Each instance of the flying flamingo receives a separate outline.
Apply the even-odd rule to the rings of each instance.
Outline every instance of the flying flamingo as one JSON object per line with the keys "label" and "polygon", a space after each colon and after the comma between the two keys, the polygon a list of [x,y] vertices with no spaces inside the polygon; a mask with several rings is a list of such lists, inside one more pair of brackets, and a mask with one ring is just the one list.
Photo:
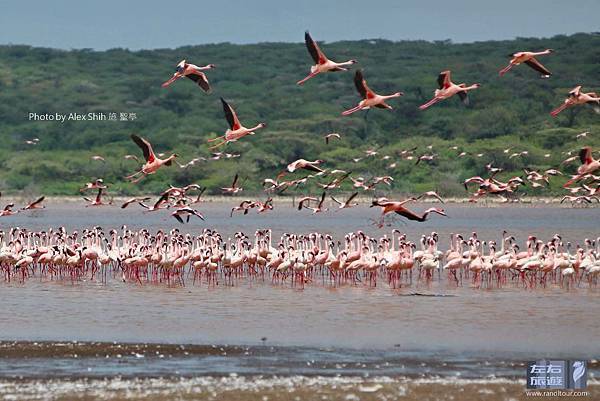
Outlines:
{"label": "flying flamingo", "polygon": [[577,105],[589,104],[592,105],[597,113],[600,112],[600,98],[595,92],[591,92],[585,93],[581,91],[582,85],[577,86],[569,92],[568,97],[564,101],[562,105],[550,112],[550,113],[554,118],[562,111],[569,107]]}
{"label": "flying flamingo", "polygon": [[87,190],[98,189],[103,188],[101,189],[106,189],[107,187],[108,186],[104,185],[103,179],[99,178],[93,182],[89,182],[85,184],[85,186],[80,189],[80,192],[83,192]]}
{"label": "flying flamingo", "polygon": [[[147,140],[132,133],[131,137],[134,142],[142,149],[144,157],[146,161],[141,170],[129,176],[124,177],[134,183],[136,183],[146,176],[155,173],[162,165],[171,166],[173,160],[179,156],[177,154],[173,154],[165,159],[158,158],[154,152],[151,144]],[[134,177],[138,176],[139,175],[141,176],[136,179]]]}
{"label": "flying flamingo", "polygon": [[341,135],[338,133],[332,132],[334,133],[330,133],[324,136],[325,142],[328,145],[330,141],[332,138],[341,139]]}
{"label": "flying flamingo", "polygon": [[46,207],[42,204],[45,198],[46,197],[42,196],[41,197],[25,206],[26,207],[21,208],[21,210],[25,210],[42,209]]}
{"label": "flying flamingo", "polygon": [[230,217],[232,217],[234,212],[239,211],[243,211],[243,215],[247,215],[250,209],[255,207],[256,205],[257,204],[253,201],[249,200],[245,200],[241,202],[239,206],[236,206],[232,208],[230,213]]}
{"label": "flying flamingo", "polygon": [[135,203],[139,203],[147,201],[151,199],[150,197],[134,197],[125,201],[121,206],[122,210],[123,209],[127,208],[130,204]]}
{"label": "flying flamingo", "polygon": [[273,209],[273,200],[270,196],[264,203],[259,201],[257,203],[256,201],[257,213],[263,213]]}
{"label": "flying flamingo", "polygon": [[169,200],[169,193],[163,193],[159,199],[151,206],[148,205],[143,202],[138,202],[140,206],[144,207],[145,208],[147,212],[151,212],[160,210],[161,209],[168,209],[170,206],[168,202]]}
{"label": "flying flamingo", "polygon": [[499,75],[502,76],[507,72],[513,67],[524,63],[533,69],[541,73],[541,78],[547,78],[551,76],[551,72],[540,63],[535,57],[549,54],[553,53],[553,49],[548,49],[538,52],[517,52],[510,55],[511,59],[508,66],[499,71]]}
{"label": "flying flamingo", "polygon": [[256,130],[266,127],[266,123],[262,123],[262,122],[251,128],[246,128],[241,124],[235,111],[222,97],[221,100],[226,119],[230,127],[222,136],[208,140],[208,142],[213,142],[221,139],[221,142],[208,148],[211,150],[231,142],[234,142],[248,135],[254,135]]}
{"label": "flying flamingo", "polygon": [[202,71],[211,69],[215,68],[215,64],[209,64],[203,67],[198,66],[193,64],[187,63],[186,60],[182,60],[176,67],[176,71],[170,79],[162,84],[162,87],[166,87],[168,86],[180,78],[186,77],[193,81],[202,89],[207,93],[211,93],[211,88],[206,75]]}
{"label": "flying flamingo", "polygon": [[324,173],[325,170],[317,166],[325,162],[322,160],[309,161],[304,159],[299,159],[287,165],[287,171],[291,173],[301,169],[312,171],[320,173]]}
{"label": "flying flamingo", "polygon": [[588,174],[593,174],[596,170],[600,169],[600,160],[597,160],[592,157],[592,151],[591,147],[587,146],[580,150],[579,155],[580,160],[582,164],[577,170],[577,175],[565,183],[563,187],[566,188],[570,186],[573,183],[578,181]]}
{"label": "flying flamingo", "polygon": [[355,64],[357,60],[350,60],[340,63],[335,62],[327,58],[313,39],[307,30],[305,33],[305,43],[309,53],[316,64],[311,67],[309,75],[296,83],[301,86],[303,83],[321,73],[341,71],[348,71],[346,67]]}
{"label": "flying flamingo", "polygon": [[358,205],[358,203],[352,203],[352,201],[358,194],[358,192],[354,192],[346,201],[343,202],[339,200],[332,196],[331,197],[332,200],[339,205],[339,209],[349,208]]}
{"label": "flying flamingo", "polygon": [[5,209],[0,210],[0,217],[10,216],[15,214],[19,212],[17,211],[13,211],[12,208],[14,207],[14,203],[9,203],[3,208]]}
{"label": "flying flamingo", "polygon": [[447,216],[443,209],[433,208],[428,209],[420,215],[413,212],[405,207],[404,205],[410,202],[417,200],[417,198],[412,197],[402,201],[391,201],[384,197],[373,200],[371,207],[378,206],[382,208],[382,212],[381,219],[378,225],[380,228],[383,227],[384,216],[389,213],[394,212],[410,220],[421,222],[425,221],[430,213],[436,213],[445,216]]}
{"label": "flying flamingo", "polygon": [[97,206],[112,205],[112,200],[107,203],[102,201],[102,196],[104,188],[100,187],[99,189],[98,187],[98,192],[96,198],[93,200],[87,197],[83,197],[83,199],[89,203],[85,206],[87,207],[92,206]]}
{"label": "flying flamingo", "polygon": [[447,70],[440,73],[438,77],[438,83],[439,89],[436,89],[434,93],[434,98],[419,107],[420,110],[424,110],[442,100],[447,99],[457,94],[465,105],[469,103],[467,91],[479,88],[480,84],[476,83],[469,86],[463,83],[456,85],[451,80],[451,70]]}
{"label": "flying flamingo", "polygon": [[224,187],[220,189],[225,193],[230,194],[237,194],[237,193],[242,191],[244,189],[236,185],[239,177],[237,173],[233,180],[231,187]]}
{"label": "flying flamingo", "polygon": [[371,90],[367,85],[361,70],[357,70],[355,74],[354,81],[356,88],[363,100],[361,100],[357,106],[342,112],[342,115],[349,115],[360,110],[367,109],[367,110],[373,107],[388,109],[392,109],[392,107],[386,103],[386,100],[399,97],[403,95],[401,91],[390,95],[380,95]]}
{"label": "flying flamingo", "polygon": [[323,192],[320,199],[318,204],[316,207],[304,206],[304,208],[311,210],[313,213],[314,214],[322,212],[327,210],[328,209],[323,207],[325,198],[326,196],[326,192]]}
{"label": "flying flamingo", "polygon": [[170,214],[181,223],[183,224],[184,223],[183,216],[186,216],[186,221],[184,221],[189,223],[190,218],[192,215],[197,217],[201,219],[201,220],[205,220],[204,216],[199,212],[197,210],[187,206],[180,208]]}

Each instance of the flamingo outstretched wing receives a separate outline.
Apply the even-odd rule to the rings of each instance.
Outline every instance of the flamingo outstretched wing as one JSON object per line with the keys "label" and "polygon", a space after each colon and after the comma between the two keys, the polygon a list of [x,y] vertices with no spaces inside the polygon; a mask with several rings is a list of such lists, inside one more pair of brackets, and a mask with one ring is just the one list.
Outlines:
{"label": "flamingo outstretched wing", "polygon": [[236,130],[240,128],[241,126],[240,122],[234,109],[222,98],[221,99],[225,116],[231,129],[232,130]]}
{"label": "flamingo outstretched wing", "polygon": [[320,49],[317,43],[313,40],[308,31],[305,31],[305,43],[310,55],[313,59],[316,64],[322,64],[326,62],[327,58],[325,55]]}
{"label": "flamingo outstretched wing", "polygon": [[360,95],[363,99],[371,98],[375,96],[375,94],[368,86],[365,79],[364,78],[362,72],[362,70],[357,70],[355,74],[354,81],[356,88]]}
{"label": "flamingo outstretched wing", "polygon": [[152,148],[151,144],[145,139],[137,135],[133,134],[132,133],[131,138],[141,149],[142,149],[144,157],[146,161],[146,162],[151,163],[155,160],[155,155]]}
{"label": "flamingo outstretched wing", "polygon": [[451,84],[451,70],[447,70],[442,72],[438,75],[438,85],[439,89],[441,89],[448,88]]}
{"label": "flamingo outstretched wing", "polygon": [[540,63],[537,59],[533,58],[529,60],[525,61],[525,64],[529,66],[531,68],[539,72],[544,76],[548,76],[552,75],[550,71]]}
{"label": "flamingo outstretched wing", "polygon": [[211,88],[207,78],[205,74],[199,71],[195,72],[191,74],[185,76],[194,82],[207,93],[211,93]]}
{"label": "flamingo outstretched wing", "polygon": [[582,164],[588,164],[592,162],[592,152],[591,147],[587,146],[582,148],[579,153],[579,157]]}

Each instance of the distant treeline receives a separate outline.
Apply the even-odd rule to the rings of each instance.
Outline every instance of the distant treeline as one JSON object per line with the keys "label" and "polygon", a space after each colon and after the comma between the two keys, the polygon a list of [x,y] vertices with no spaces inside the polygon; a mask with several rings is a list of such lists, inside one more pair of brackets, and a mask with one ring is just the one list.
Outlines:
{"label": "distant treeline", "polygon": [[[13,45],[0,47],[0,192],[12,192],[75,195],[83,182],[102,176],[114,194],[160,191],[169,184],[199,183],[215,194],[239,172],[245,192],[260,192],[263,178],[275,176],[289,162],[301,158],[326,160],[325,167],[349,170],[354,176],[392,175],[395,179],[393,192],[415,192],[434,189],[447,196],[465,193],[460,181],[469,176],[486,174],[484,165],[490,162],[506,171],[498,177],[521,174],[524,167],[539,168],[557,167],[566,156],[561,153],[584,145],[600,146],[600,115],[585,107],[571,108],[554,119],[547,113],[562,102],[568,90],[581,83],[585,90],[600,91],[600,35],[580,34],[542,39],[531,38],[470,43],[371,40],[321,43],[323,49],[333,60],[357,59],[371,88],[381,93],[404,92],[405,96],[389,101],[395,110],[373,110],[342,118],[341,111],[355,105],[359,99],[353,84],[353,71],[320,75],[300,87],[295,83],[306,75],[312,61],[303,43],[265,43],[253,45],[214,44],[165,49],[134,51],[115,49],[106,51],[76,50],[68,51]],[[123,159],[124,154],[142,154],[128,136],[134,132],[152,141],[156,152],[178,152],[182,164],[196,157],[211,158],[205,140],[222,134],[228,128],[218,97],[226,98],[236,109],[241,121],[250,126],[263,121],[268,127],[222,150],[242,154],[236,159],[202,161],[186,169],[173,165],[133,186],[122,179],[138,167],[134,161]],[[421,112],[417,107],[432,97],[439,71],[451,69],[454,82],[481,83],[482,87],[470,94],[471,105],[467,107],[454,98]],[[214,88],[209,96],[188,80],[181,80],[165,89],[160,84],[172,75],[175,65],[182,59],[200,65],[214,63],[218,68],[206,72]],[[539,79],[539,74],[525,66],[516,67],[500,79],[497,71],[506,65],[513,51],[554,49],[556,53],[539,59],[554,75],[548,79]],[[116,119],[95,121],[29,121],[30,114],[103,113]],[[415,164],[415,160],[403,160],[400,151],[416,147],[415,157],[427,153],[439,154],[433,162]],[[548,189],[525,188],[531,195],[558,193],[560,178]],[[338,131],[343,137],[325,146],[324,134]],[[575,136],[584,130],[592,132],[584,140],[575,140]],[[91,161],[91,155],[102,155],[107,162]],[[365,157],[366,149],[377,149],[377,156]],[[298,192],[314,192],[317,188],[309,184]],[[509,158],[511,153],[527,150],[527,155]],[[39,137],[38,144],[25,143]],[[349,182],[342,188],[351,190]]]}

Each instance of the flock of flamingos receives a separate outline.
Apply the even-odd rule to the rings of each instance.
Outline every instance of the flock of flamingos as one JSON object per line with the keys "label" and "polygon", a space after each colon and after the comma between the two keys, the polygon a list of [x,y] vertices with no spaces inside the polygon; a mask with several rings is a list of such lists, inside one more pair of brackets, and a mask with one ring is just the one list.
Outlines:
{"label": "flock of flamingos", "polygon": [[[475,233],[466,239],[460,235],[452,235],[447,252],[439,251],[437,233],[422,237],[417,245],[396,230],[379,238],[371,238],[360,232],[346,235],[344,244],[335,242],[331,236],[317,233],[303,235],[285,234],[272,247],[271,231],[257,231],[252,239],[241,232],[226,240],[216,231],[205,229],[200,236],[183,235],[177,229],[152,235],[146,230],[133,232],[124,227],[121,233],[113,230],[107,235],[98,227],[68,234],[65,229],[31,232],[16,227],[8,233],[1,232],[0,265],[8,282],[16,275],[22,282],[33,277],[76,280],[120,275],[123,281],[183,283],[186,276],[193,276],[193,281],[215,285],[221,281],[230,284],[241,278],[289,282],[296,286],[317,283],[365,285],[375,286],[382,276],[394,288],[416,280],[435,280],[435,273],[448,272],[448,280],[459,285],[467,279],[477,286],[505,285],[509,281],[530,287],[551,282],[569,286],[578,285],[584,279],[595,286],[600,269],[600,239],[587,240],[572,253],[570,244],[564,245],[560,236],[556,235],[546,242],[529,236],[522,251],[512,237],[505,234],[499,247],[494,241],[480,241]],[[317,184],[324,189],[321,195],[301,197],[296,203],[299,210],[307,209],[314,214],[326,211],[327,192],[338,188],[348,179],[356,191],[345,199],[329,196],[338,209],[355,207],[358,190],[371,191],[379,185],[391,185],[393,178],[387,175],[370,178],[355,177],[343,170],[328,170],[324,168],[325,161],[300,159],[290,163],[274,178],[265,178],[262,185],[267,193],[281,192],[301,185],[312,179],[326,178]],[[169,187],[152,203],[150,197],[134,197],[121,204],[122,209],[137,204],[150,212],[166,209],[181,223],[205,216],[193,206],[200,203],[205,188],[191,184],[184,187]],[[524,177],[515,176],[503,182],[495,177],[502,169],[487,164],[488,177],[471,177],[464,181],[465,188],[476,185],[471,202],[491,194],[508,201],[519,187],[527,182],[534,187],[545,186],[551,176],[564,175],[557,168],[540,171],[526,170]],[[565,164],[579,160],[582,164],[563,187],[570,192],[561,200],[579,203],[600,202],[600,177],[593,174],[600,170],[600,160],[594,159],[592,149],[586,146],[566,159]],[[373,199],[371,206],[381,208],[379,227],[383,227],[385,215],[393,213],[412,221],[423,222],[432,214],[447,215],[443,209],[434,207],[419,213],[408,208],[408,204],[424,197],[434,198],[443,203],[442,199],[435,191],[430,191],[396,202],[383,197]],[[140,162],[140,170],[125,178],[135,183],[164,167],[176,164],[183,168],[193,165],[198,159],[184,165],[176,161],[177,155],[157,154],[148,140],[137,135],[130,136],[143,152],[143,161],[133,154],[124,157]],[[240,155],[215,151],[220,147],[239,140],[265,127],[265,122],[248,128],[241,123],[233,107],[221,97],[223,109],[229,128],[222,136],[209,140],[214,159],[233,159]],[[347,115],[372,108],[391,109],[387,101],[403,96],[401,92],[381,96],[368,86],[361,70],[356,70],[353,82],[362,100],[354,107],[341,113]],[[323,73],[345,71],[358,61],[335,62],[328,58],[306,31],[305,38],[306,46],[315,63],[298,86]],[[438,86],[432,99],[419,108],[423,110],[456,95],[466,104],[469,100],[468,93],[480,87],[477,83],[470,85],[453,83],[450,71],[442,71],[438,78]],[[215,67],[212,63],[202,67],[182,61],[178,64],[174,75],[162,85],[167,87],[181,78],[189,78],[208,94],[212,88],[205,72]],[[549,49],[539,52],[517,52],[500,72],[501,77],[516,65],[525,64],[547,78],[552,73],[536,59],[554,52]],[[568,107],[587,104],[599,109],[600,97],[577,86],[551,115],[555,116]],[[84,197],[87,206],[101,206],[113,204],[105,199],[107,186],[101,178],[85,184],[81,191],[97,191],[94,198]],[[273,210],[273,199],[269,196],[265,201],[245,199],[230,212],[246,214],[254,208],[258,214]],[[44,208],[44,196],[19,210],[11,203],[0,212],[0,217],[9,216],[21,211]],[[405,150],[401,157],[426,164],[437,156],[432,153],[415,157],[412,150]],[[236,195],[243,191],[237,174],[229,187],[220,188],[224,194]],[[337,132],[324,136],[327,145],[342,137]],[[376,156],[377,150],[368,150],[365,157]],[[522,156],[527,151],[511,154],[510,158]],[[32,145],[39,143],[37,138],[26,142]],[[292,179],[286,177],[296,173],[303,174]],[[102,156],[96,155],[93,160],[104,160]]]}
{"label": "flock of flamingos", "polygon": [[480,240],[474,231],[469,237],[451,233],[449,248],[446,252],[439,250],[439,234],[423,235],[417,244],[408,240],[406,235],[396,229],[378,238],[370,237],[361,231],[347,234],[343,242],[334,240],[331,235],[315,232],[304,235],[284,233],[274,245],[271,230],[257,230],[252,238],[240,231],[225,240],[217,231],[206,229],[199,235],[184,234],[175,229],[168,232],[161,230],[152,235],[145,228],[134,232],[123,225],[120,232],[112,229],[107,235],[100,226],[69,234],[64,227],[54,230],[32,232],[15,227],[7,233],[1,232],[0,264],[7,282],[15,278],[24,283],[27,279],[79,281],[86,279],[108,282],[109,277],[128,282],[184,285],[186,278],[192,277],[193,284],[213,286],[221,284],[233,285],[240,280],[264,281],[269,280],[274,284],[302,287],[308,285],[337,286],[346,285],[375,287],[382,278],[393,288],[410,285],[415,281],[426,285],[442,278],[442,272],[447,273],[448,285],[463,285],[463,281],[478,288],[509,285],[530,288],[551,284],[570,287],[579,286],[583,279],[592,287],[596,286],[600,270],[600,237],[593,240],[587,239],[573,251],[570,243],[564,244],[560,235],[556,234],[547,241],[529,235],[522,250],[513,236],[503,231],[501,243]]}
{"label": "flock of flamingos", "polygon": [[[354,201],[360,191],[374,191],[378,185],[391,185],[393,177],[385,175],[368,178],[353,176],[347,171],[336,169],[327,170],[324,166],[325,161],[300,159],[290,163],[274,178],[265,178],[262,185],[267,193],[279,193],[304,184],[309,180],[326,179],[316,184],[324,189],[320,195],[302,197],[298,202],[299,210],[306,209],[316,213],[326,211],[327,192],[341,187],[344,182],[351,181],[354,192],[346,200],[329,196],[338,208],[348,208],[357,205]],[[489,162],[486,166],[488,177],[474,176],[464,180],[465,189],[476,188],[469,200],[474,203],[481,198],[491,195],[507,202],[518,198],[517,191],[523,185],[539,188],[550,184],[550,177],[564,175],[557,167],[541,171],[526,168],[523,175],[501,180],[497,176],[503,170]],[[561,166],[580,160],[581,164],[574,175],[564,185],[567,193],[560,201],[575,204],[588,204],[600,201],[600,177],[594,174],[600,170],[600,160],[594,159],[591,147],[585,145],[578,152],[570,151]],[[123,209],[135,203],[149,211],[173,208],[171,215],[181,223],[188,222],[193,215],[204,220],[204,215],[192,206],[201,202],[203,190],[195,183],[181,188],[171,187],[165,189],[155,201],[149,203],[150,197],[134,197],[122,204]],[[125,178],[132,182],[137,182],[165,166],[176,164],[182,168],[188,168],[205,158],[197,158],[185,164],[179,164],[176,153],[166,157],[161,153],[156,154],[149,140],[134,134],[130,138],[142,149],[143,161],[135,155],[124,155],[125,159],[139,162],[141,169]],[[215,151],[220,147],[254,134],[267,125],[261,122],[250,128],[243,126],[234,109],[225,99],[221,98],[224,114],[229,126],[223,135],[208,141],[215,144],[209,147],[214,151],[212,159],[235,159],[239,154]],[[382,207],[380,227],[386,214],[394,213],[414,221],[425,221],[432,213],[446,215],[442,208],[432,208],[419,213],[408,208],[408,204],[423,197],[433,197],[443,202],[437,193],[429,191],[418,196],[398,201],[381,198],[373,200],[372,206]],[[305,37],[306,47],[315,64],[311,66],[309,75],[296,83],[301,85],[320,74],[347,70],[358,61],[335,62],[327,57],[307,31]],[[357,106],[341,113],[345,115],[372,108],[391,109],[388,100],[402,96],[402,92],[385,95],[378,94],[368,86],[361,70],[356,70],[354,82],[361,99]],[[477,83],[470,85],[454,83],[451,78],[451,72],[447,70],[439,73],[438,86],[432,99],[419,108],[423,110],[456,95],[466,104],[469,100],[468,93],[480,87]],[[211,86],[205,71],[215,68],[214,64],[200,66],[181,60],[171,78],[161,85],[167,87],[182,78],[188,78],[206,92],[211,92]],[[553,54],[552,49],[537,52],[523,51],[512,54],[509,64],[498,73],[502,76],[517,65],[524,64],[541,74],[541,78],[548,78],[553,74],[538,61],[539,57]],[[583,93],[580,85],[571,90],[561,106],[551,112],[554,117],[566,108],[581,105],[590,105],[600,113],[600,98],[595,92]],[[105,199],[108,186],[99,178],[83,186],[82,191],[97,190],[95,198],[83,197],[88,206],[112,205],[112,200]],[[245,215],[253,208],[261,213],[273,210],[273,200],[270,195],[266,200],[245,199],[232,209],[232,214],[238,211]],[[426,164],[438,157],[432,152],[417,156],[414,149],[407,149],[399,153],[402,160],[416,160],[416,164]],[[220,188],[223,194],[236,195],[243,191],[237,174],[229,187]],[[14,209],[14,204],[8,204],[0,213],[0,217],[12,215],[20,211]],[[332,132],[324,136],[326,145],[342,138],[339,133]],[[44,196],[20,210],[43,208]],[[511,158],[525,156],[527,151],[513,152],[510,146],[503,151]],[[353,160],[357,163],[365,158],[374,157],[379,153],[375,148],[365,151],[365,157]],[[454,145],[458,158],[467,155]],[[102,155],[93,155],[92,160],[105,161]],[[26,141],[30,145],[39,144],[39,138]],[[576,139],[584,139],[590,132],[578,134]],[[200,191],[192,197],[188,195],[188,191]],[[395,168],[395,161],[388,168]],[[384,155],[382,160],[391,159]]]}

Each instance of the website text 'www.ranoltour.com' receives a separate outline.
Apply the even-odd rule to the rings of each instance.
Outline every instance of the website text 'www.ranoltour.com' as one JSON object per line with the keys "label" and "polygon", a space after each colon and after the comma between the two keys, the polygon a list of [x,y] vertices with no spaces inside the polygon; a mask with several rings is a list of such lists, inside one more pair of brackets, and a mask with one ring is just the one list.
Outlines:
{"label": "website text 'www.ranoltour.com'", "polygon": [[557,390],[529,390],[524,393],[528,397],[587,397],[591,394],[587,391],[579,391]]}

